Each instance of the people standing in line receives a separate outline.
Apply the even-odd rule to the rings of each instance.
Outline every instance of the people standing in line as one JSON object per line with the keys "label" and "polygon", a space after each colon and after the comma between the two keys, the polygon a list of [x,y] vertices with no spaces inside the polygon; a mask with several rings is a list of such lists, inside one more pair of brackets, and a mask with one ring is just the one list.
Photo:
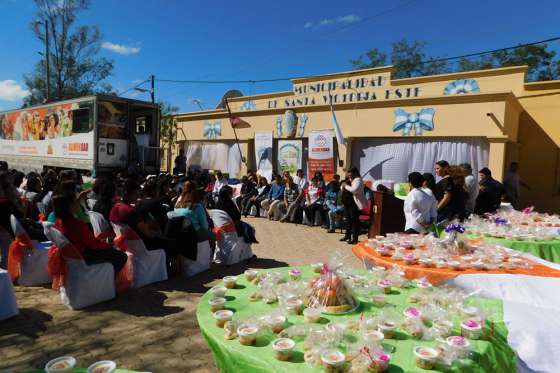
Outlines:
{"label": "people standing in line", "polygon": [[267,197],[271,187],[268,183],[266,177],[260,177],[258,182],[257,193],[255,196],[250,197],[244,208],[243,214],[246,218],[251,211],[253,205],[256,209],[256,217],[260,217],[261,204]]}
{"label": "people standing in line", "polygon": [[503,186],[506,199],[512,204],[513,208],[518,210],[521,208],[520,203],[521,186],[522,186],[529,190],[531,189],[529,185],[526,184],[522,181],[518,172],[518,162],[511,162],[508,170],[504,178]]}
{"label": "people standing in line", "polygon": [[[317,212],[323,213],[323,201],[324,193],[323,188],[319,185],[320,181],[316,176],[311,180],[311,184],[306,188],[304,192],[305,198],[305,205],[304,210],[308,221],[310,226],[314,226],[316,213]],[[325,221],[324,217],[322,220]]]}
{"label": "people standing in line", "polygon": [[325,199],[325,205],[327,209],[328,223],[329,223],[327,233],[334,233],[336,228],[336,223],[338,215],[344,211],[344,207],[342,203],[342,194],[340,184],[340,175],[336,174],[332,177],[334,178],[328,184],[326,188]]}
{"label": "people standing in line", "polygon": [[285,213],[280,220],[280,222],[285,222],[287,221],[294,222],[295,218],[295,214],[299,205],[300,197],[302,194],[299,189],[298,185],[296,184],[291,176],[288,176],[284,191],[284,205],[286,209]]}
{"label": "people standing in line", "polygon": [[467,202],[466,207],[467,214],[470,214],[474,212],[474,210],[478,193],[478,184],[476,179],[473,174],[471,165],[467,163],[464,163],[460,165],[465,175],[465,184],[468,194],[469,194]]}
{"label": "people standing in line", "polygon": [[271,221],[277,209],[283,201],[284,195],[284,189],[285,187],[281,176],[277,173],[275,180],[273,181],[267,197],[268,198],[261,202],[261,206],[266,212],[266,217]]}
{"label": "people standing in line", "polygon": [[504,194],[504,189],[503,185],[492,177],[491,171],[487,168],[484,168],[479,171],[479,193],[476,202],[475,209],[475,213],[479,215],[496,211],[500,207],[502,195]]}
{"label": "people standing in line", "polygon": [[173,174],[175,175],[182,174],[186,174],[186,159],[184,149],[179,149],[179,154],[175,157],[174,161],[174,165]]}
{"label": "people standing in line", "polygon": [[344,212],[347,223],[347,227],[345,235],[340,241],[346,241],[350,244],[357,244],[360,230],[359,215],[359,211],[367,207],[367,201],[364,194],[364,188],[362,179],[357,168],[353,167],[347,173],[345,182],[341,186],[341,190],[351,193],[351,200],[348,195],[343,196],[343,203],[345,204],[345,208]]}
{"label": "people standing in line", "polygon": [[406,197],[404,202],[405,228],[405,233],[426,233],[437,218],[437,201],[429,189],[422,188],[425,180],[419,172],[414,172],[408,175],[408,181],[411,186],[411,190]]}

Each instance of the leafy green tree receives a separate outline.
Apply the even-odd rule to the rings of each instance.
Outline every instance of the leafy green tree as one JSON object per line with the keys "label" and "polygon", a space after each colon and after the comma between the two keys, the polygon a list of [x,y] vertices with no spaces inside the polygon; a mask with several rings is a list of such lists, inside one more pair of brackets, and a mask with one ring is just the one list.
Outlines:
{"label": "leafy green tree", "polygon": [[50,66],[51,99],[66,99],[94,93],[114,93],[111,87],[103,81],[112,74],[113,62],[105,58],[97,58],[101,46],[102,34],[97,26],[83,25],[79,26],[75,24],[79,13],[88,8],[90,0],[35,0],[37,8],[37,17],[40,22],[35,21],[31,23],[32,30],[41,42],[45,45],[45,22],[48,23],[49,45],[50,49],[48,57],[44,55],[37,63],[33,72],[24,76],[25,84],[31,93],[24,101],[24,106],[32,105],[44,102],[47,98],[46,91],[46,76],[45,59],[48,58]]}
{"label": "leafy green tree", "polygon": [[[426,42],[416,41],[408,42],[405,38],[392,44],[392,49],[390,53],[390,64],[394,65],[395,71],[392,77],[397,78],[402,78],[443,73],[448,71],[445,62],[424,62],[429,60],[424,50],[427,44]],[[382,66],[387,65],[388,55],[376,48],[370,50],[355,60],[351,61],[355,68],[362,69]],[[436,59],[439,57],[435,57],[431,59]]]}
{"label": "leafy green tree", "polygon": [[167,154],[166,160],[167,166],[167,170],[170,171],[171,169],[171,159],[172,149],[176,146],[177,132],[177,122],[172,116],[179,111],[179,108],[163,101],[158,102],[160,109],[160,136],[161,146]]}

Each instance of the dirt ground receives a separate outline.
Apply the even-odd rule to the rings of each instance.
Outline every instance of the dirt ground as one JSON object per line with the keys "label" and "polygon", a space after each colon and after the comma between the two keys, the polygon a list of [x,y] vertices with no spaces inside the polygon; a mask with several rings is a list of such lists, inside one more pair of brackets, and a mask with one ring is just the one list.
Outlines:
{"label": "dirt ground", "polygon": [[[202,294],[225,275],[242,273],[247,267],[246,263],[228,268],[214,267],[209,271],[190,278],[178,278],[127,292],[110,301],[79,311],[71,311],[62,305],[58,295],[48,287],[16,287],[16,295],[21,314],[13,318],[0,322],[0,372],[22,372],[41,369],[47,361],[57,356],[70,355],[76,357],[80,366],[87,366],[95,361],[107,359],[116,361],[119,367],[138,371],[163,372],[216,372],[211,353],[199,331],[195,315],[196,306]],[[323,228],[271,222],[264,219],[248,218],[248,222],[255,226],[260,243],[252,247],[259,259],[249,264],[254,268],[269,268],[293,265],[303,265],[318,261],[326,261],[335,251],[348,254],[347,263],[358,266],[359,262],[352,254],[350,245],[339,241],[341,234],[327,234]]]}

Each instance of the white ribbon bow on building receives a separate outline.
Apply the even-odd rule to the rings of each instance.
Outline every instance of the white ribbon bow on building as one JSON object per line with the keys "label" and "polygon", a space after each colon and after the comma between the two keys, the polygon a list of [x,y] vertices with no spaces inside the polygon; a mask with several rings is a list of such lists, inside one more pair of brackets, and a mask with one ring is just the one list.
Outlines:
{"label": "white ribbon bow on building", "polygon": [[203,137],[209,139],[215,139],[220,136],[221,136],[221,121],[217,121],[213,123],[208,122],[204,123],[203,132]]}
{"label": "white ribbon bow on building", "polygon": [[431,108],[424,108],[416,113],[409,113],[402,109],[395,110],[395,123],[393,129],[395,131],[403,130],[403,136],[409,136],[412,129],[414,129],[416,135],[421,135],[423,130],[432,131],[434,127],[433,122],[433,118],[435,110]]}

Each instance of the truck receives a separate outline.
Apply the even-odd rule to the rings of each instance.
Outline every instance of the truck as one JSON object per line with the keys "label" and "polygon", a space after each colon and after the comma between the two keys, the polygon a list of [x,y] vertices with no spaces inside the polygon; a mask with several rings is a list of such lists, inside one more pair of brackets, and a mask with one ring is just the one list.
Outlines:
{"label": "truck", "polygon": [[145,172],[158,172],[160,165],[159,130],[159,106],[154,103],[108,95],[93,95],[84,97],[48,103],[41,105],[0,112],[0,159],[8,162],[9,166],[25,172],[34,171],[41,172],[44,168],[65,169],[76,169],[82,173],[95,175],[119,171],[127,168],[131,165],[140,166]]}

